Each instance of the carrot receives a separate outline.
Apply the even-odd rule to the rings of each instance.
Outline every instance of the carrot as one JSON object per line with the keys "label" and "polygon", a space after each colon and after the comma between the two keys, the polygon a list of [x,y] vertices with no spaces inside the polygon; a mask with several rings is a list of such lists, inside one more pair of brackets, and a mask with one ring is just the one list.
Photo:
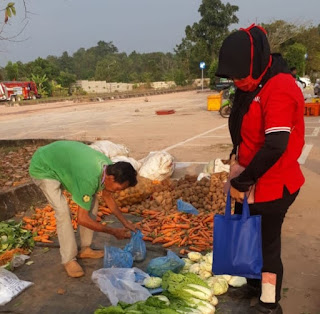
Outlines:
{"label": "carrot", "polygon": [[167,229],[171,229],[176,227],[176,224],[170,224],[172,225],[168,224],[165,224],[167,225],[163,225],[161,228],[162,230]]}
{"label": "carrot", "polygon": [[213,214],[210,215],[202,221],[204,222],[202,223],[212,222],[213,220]]}
{"label": "carrot", "polygon": [[165,247],[169,247],[177,243],[178,242],[180,241],[178,240],[174,240],[170,242],[168,242],[162,245],[162,247],[167,248]]}
{"label": "carrot", "polygon": [[176,224],[176,228],[185,229],[189,229],[190,228],[190,224]]}
{"label": "carrot", "polygon": [[186,254],[185,251],[185,249],[181,249],[179,253],[183,255]]}
{"label": "carrot", "polygon": [[122,207],[121,209],[120,207],[120,211],[123,213],[129,213],[129,209],[126,207]]}
{"label": "carrot", "polygon": [[180,243],[179,246],[183,246],[186,242],[188,239],[188,238],[186,235]]}
{"label": "carrot", "polygon": [[99,211],[98,210],[97,216],[102,217],[104,215],[103,212]]}
{"label": "carrot", "polygon": [[163,243],[167,241],[163,238],[165,237],[157,237],[159,238],[155,238],[152,242],[152,244],[161,243]]}
{"label": "carrot", "polygon": [[41,242],[46,243],[51,243],[55,242],[47,239],[42,238],[44,239],[41,239]]}
{"label": "carrot", "polygon": [[200,252],[201,252],[201,249],[198,248],[193,246],[189,246],[189,248],[191,251]]}
{"label": "carrot", "polygon": [[33,228],[33,226],[29,223],[25,225],[24,228],[28,230],[32,230]]}
{"label": "carrot", "polygon": [[101,222],[102,220],[103,219],[99,216],[97,216],[96,219],[97,222]]}
{"label": "carrot", "polygon": [[27,217],[23,217],[23,221],[26,223],[31,223],[33,220],[31,218]]}
{"label": "carrot", "polygon": [[153,242],[154,239],[152,237],[144,236],[143,239],[144,241],[148,241]]}
{"label": "carrot", "polygon": [[56,230],[56,227],[55,227],[48,225],[46,227],[47,230]]}

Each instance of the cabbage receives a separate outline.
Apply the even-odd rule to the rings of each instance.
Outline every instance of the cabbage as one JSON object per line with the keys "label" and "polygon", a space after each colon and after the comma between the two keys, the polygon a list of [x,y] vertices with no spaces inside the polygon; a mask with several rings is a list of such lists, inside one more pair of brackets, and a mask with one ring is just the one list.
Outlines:
{"label": "cabbage", "polygon": [[246,284],[247,282],[246,278],[237,276],[232,276],[230,280],[228,282],[229,285],[233,287],[240,287]]}
{"label": "cabbage", "polygon": [[200,265],[200,270],[204,270],[211,273],[212,269],[212,264],[209,263],[204,261],[205,262],[201,262]]}
{"label": "cabbage", "polygon": [[207,282],[209,286],[213,291],[213,294],[216,295],[221,295],[227,292],[228,290],[228,283],[225,279],[214,276],[208,279]]}
{"label": "cabbage", "polygon": [[163,277],[162,287],[175,297],[181,298],[187,301],[191,298],[196,298],[201,299],[207,301],[212,297],[212,292],[209,288],[208,284],[200,278],[195,274],[191,273],[183,274],[176,274],[170,271],[168,271]]}
{"label": "cabbage", "polygon": [[150,277],[152,276],[145,278],[143,283],[146,288],[151,288],[151,289],[160,287],[162,283],[162,278],[158,277]]}
{"label": "cabbage", "polygon": [[191,265],[189,269],[189,272],[196,274],[198,274],[200,271],[200,264],[196,263],[192,265]]}
{"label": "cabbage", "polygon": [[211,277],[212,277],[212,273],[205,270],[200,270],[199,275],[201,279],[205,280]]}
{"label": "cabbage", "polygon": [[214,295],[213,294],[210,300],[209,299],[210,304],[213,304],[211,305],[216,306],[218,304],[218,300],[216,296]]}
{"label": "cabbage", "polygon": [[188,257],[191,261],[196,262],[200,261],[202,258],[202,254],[198,252],[189,252],[188,255]]}

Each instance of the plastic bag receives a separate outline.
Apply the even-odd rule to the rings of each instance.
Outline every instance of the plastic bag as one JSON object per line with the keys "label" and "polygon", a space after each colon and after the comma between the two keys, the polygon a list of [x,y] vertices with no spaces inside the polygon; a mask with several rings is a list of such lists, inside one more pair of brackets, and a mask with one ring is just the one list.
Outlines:
{"label": "plastic bag", "polygon": [[12,268],[16,268],[24,264],[26,260],[30,258],[28,255],[25,255],[21,254],[19,255],[15,255],[12,260],[11,263],[10,262]]}
{"label": "plastic bag", "polygon": [[185,202],[180,199],[178,199],[177,202],[177,207],[178,211],[190,214],[198,215],[199,213],[197,209],[189,203],[187,202]]}
{"label": "plastic bag", "polygon": [[103,268],[93,272],[92,275],[92,280],[109,299],[112,305],[116,305],[120,301],[125,302],[130,304],[134,303],[138,301],[143,301],[151,296],[150,292],[139,283],[136,282],[136,277],[143,278],[149,277],[147,276],[149,275],[145,273],[137,268],[117,268],[107,269]]}
{"label": "plastic bag", "polygon": [[114,162],[114,163],[122,161],[130,163],[136,171],[140,171],[139,170],[141,166],[141,163],[133,158],[125,156],[116,156],[111,158],[112,162]]}
{"label": "plastic bag", "polygon": [[180,272],[186,263],[181,259],[173,252],[169,250],[168,249],[167,256],[155,258],[151,260],[147,267],[147,273],[152,276],[161,277],[168,271],[170,270],[176,273]]}
{"label": "plastic bag", "polygon": [[261,271],[263,263],[262,252],[261,219],[261,215],[256,215],[250,216],[249,208],[246,196],[243,202],[243,210],[241,215],[237,214],[231,216],[231,199],[229,191],[227,198],[227,202],[225,211],[225,215],[216,214],[214,218],[214,243],[212,272],[216,275],[220,275],[227,274],[233,276],[239,276],[248,278],[261,279]]}
{"label": "plastic bag", "polygon": [[28,287],[33,284],[32,282],[20,280],[16,275],[9,271],[3,268],[0,268],[0,306],[4,305],[9,302],[15,297]]}
{"label": "plastic bag", "polygon": [[150,152],[148,156],[143,160],[143,163],[139,171],[139,175],[148,179],[161,181],[171,176],[174,170],[174,164],[173,162],[174,158],[168,153],[164,151],[158,151],[154,152]]}
{"label": "plastic bag", "polygon": [[110,141],[105,140],[103,141],[97,141],[88,146],[90,146],[92,148],[106,155],[106,156],[110,158],[118,156],[128,156],[129,154],[129,149],[123,145],[121,144],[116,144]]}
{"label": "plastic bag", "polygon": [[129,252],[116,247],[106,246],[104,248],[104,259],[103,264],[104,268],[131,268],[133,265],[133,257],[131,253]]}
{"label": "plastic bag", "polygon": [[136,233],[132,232],[132,236],[130,242],[125,246],[124,251],[132,253],[133,261],[139,262],[143,261],[146,257],[146,245],[143,239],[143,235],[139,229]]}

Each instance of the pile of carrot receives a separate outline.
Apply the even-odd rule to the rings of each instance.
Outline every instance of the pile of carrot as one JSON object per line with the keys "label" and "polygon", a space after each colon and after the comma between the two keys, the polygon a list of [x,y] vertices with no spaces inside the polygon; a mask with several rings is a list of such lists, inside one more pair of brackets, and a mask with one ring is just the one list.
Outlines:
{"label": "pile of carrot", "polygon": [[[33,232],[35,241],[45,243],[54,243],[50,238],[56,235],[56,224],[55,213],[53,209],[49,204],[43,208],[36,208],[34,214],[29,217],[26,216],[22,218],[24,223],[22,227]],[[75,231],[78,227],[77,220],[78,205],[69,198],[68,197],[69,208],[70,206],[72,217],[72,224]]]}
{"label": "pile of carrot", "polygon": [[[174,246],[181,247],[180,254],[186,254],[191,251],[202,252],[208,250],[212,251],[213,239],[213,223],[214,213],[202,212],[197,215],[186,214],[173,209],[169,211],[146,209],[135,214],[142,215],[143,219],[135,225],[141,230],[144,235],[144,240],[152,242],[154,244],[161,243],[164,248],[168,248]],[[56,235],[56,224],[55,213],[51,206],[48,205],[43,208],[36,208],[34,214],[30,217],[23,217],[24,229],[31,230],[34,234],[34,240],[45,243],[50,243],[54,242],[50,238]],[[73,228],[76,230],[78,226],[77,219],[78,205],[72,201],[68,194],[66,194],[71,211]],[[111,214],[111,210],[104,205],[100,205],[96,220],[101,223],[105,224],[104,217]],[[122,207],[120,209],[122,213],[128,213],[130,208]]]}
{"label": "pile of carrot", "polygon": [[136,224],[141,230],[144,235],[144,240],[154,243],[152,244],[161,243],[163,247],[168,248],[174,245],[181,247],[180,254],[186,254],[191,251],[195,251],[200,252],[208,250],[212,250],[213,238],[213,220],[214,214],[203,212],[196,216],[175,211],[168,212],[155,210],[145,210],[141,213],[144,219]]}
{"label": "pile of carrot", "polygon": [[[36,208],[34,214],[29,217],[23,217],[23,228],[31,231],[34,235],[34,241],[45,243],[54,243],[50,238],[56,235],[56,224],[55,213],[53,209],[49,204],[43,208]],[[78,210],[79,206],[72,200],[69,193],[66,192],[64,193],[67,198],[69,207],[71,211],[72,219],[72,224],[75,231],[78,227],[77,218]],[[103,220],[104,215],[111,215],[111,210],[104,206],[99,206],[99,210],[96,219],[99,223],[100,222],[104,223]],[[125,213],[129,212],[128,208],[122,207],[124,208],[120,208],[121,212]]]}

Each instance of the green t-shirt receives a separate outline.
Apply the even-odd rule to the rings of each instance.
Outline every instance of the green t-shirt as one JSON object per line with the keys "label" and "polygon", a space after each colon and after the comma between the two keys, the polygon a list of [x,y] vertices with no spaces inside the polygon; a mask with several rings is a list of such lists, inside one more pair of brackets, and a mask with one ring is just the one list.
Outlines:
{"label": "green t-shirt", "polygon": [[84,209],[90,210],[92,201],[94,194],[103,189],[105,185],[101,184],[103,170],[103,166],[112,164],[112,162],[108,157],[101,153],[80,142],[72,141],[57,141],[42,147],[37,150],[33,156],[30,163],[29,172],[32,177],[38,179],[54,179],[59,181],[67,191],[71,193],[74,201]]}

